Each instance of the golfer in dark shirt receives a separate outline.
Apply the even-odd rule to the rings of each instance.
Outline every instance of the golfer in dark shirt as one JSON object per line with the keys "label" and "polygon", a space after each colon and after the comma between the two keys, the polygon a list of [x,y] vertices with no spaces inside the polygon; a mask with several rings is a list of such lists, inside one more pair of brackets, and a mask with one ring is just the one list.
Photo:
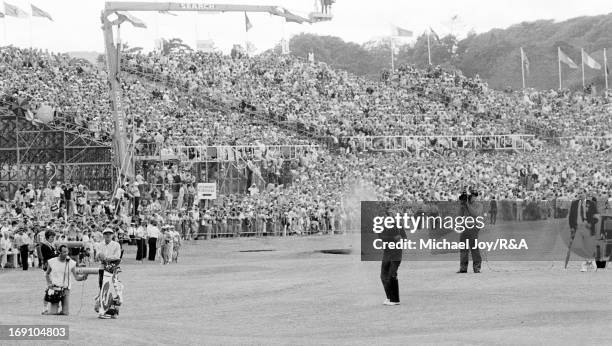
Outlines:
{"label": "golfer in dark shirt", "polygon": [[[471,253],[473,264],[473,269],[474,273],[481,273],[481,268],[482,258],[479,249],[474,246],[478,240],[479,228],[475,226],[471,227],[467,227],[460,235],[460,242],[465,243],[469,240],[469,248],[461,249],[460,252],[460,270],[456,273],[467,273],[469,262],[469,254]],[[466,196],[465,200],[461,201],[461,216],[469,216],[475,219],[480,216],[482,216],[482,205],[477,201],[478,193],[474,192],[471,192],[471,196]]]}
{"label": "golfer in dark shirt", "polygon": [[[383,251],[383,256],[381,266],[381,272],[380,276],[387,299],[383,303],[383,305],[391,306],[400,304],[399,289],[399,285],[397,277],[397,272],[401,263],[402,255],[402,249],[384,249]],[[380,238],[385,242],[393,242],[397,243],[403,239],[408,239],[404,229],[391,228],[386,230],[380,234]]]}

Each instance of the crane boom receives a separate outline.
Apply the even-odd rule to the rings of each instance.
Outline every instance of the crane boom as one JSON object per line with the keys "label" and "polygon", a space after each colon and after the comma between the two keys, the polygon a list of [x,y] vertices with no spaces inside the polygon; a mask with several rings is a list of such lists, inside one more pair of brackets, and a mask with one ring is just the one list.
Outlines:
{"label": "crane boom", "polygon": [[235,4],[221,4],[199,3],[184,3],[166,2],[162,3],[152,2],[106,2],[104,11],[108,14],[118,11],[168,11],[179,12],[183,11],[190,12],[196,11],[201,12],[254,12],[267,13],[285,18],[292,21],[313,23],[325,20],[330,20],[331,16],[322,17],[322,15],[305,17],[295,14],[280,6],[249,5]]}

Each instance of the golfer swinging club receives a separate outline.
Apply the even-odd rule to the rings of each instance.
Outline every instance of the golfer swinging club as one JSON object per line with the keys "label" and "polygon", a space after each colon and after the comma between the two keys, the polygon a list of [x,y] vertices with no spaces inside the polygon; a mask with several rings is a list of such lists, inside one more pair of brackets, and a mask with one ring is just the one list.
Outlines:
{"label": "golfer swinging club", "polygon": [[[387,298],[383,303],[383,305],[392,306],[400,304],[399,289],[399,285],[397,277],[397,272],[402,260],[402,249],[389,249],[385,247],[383,251],[383,257],[381,265],[381,271],[380,278]],[[403,239],[408,239],[404,229],[398,229],[394,227],[390,229],[387,229],[379,235],[382,240],[386,242],[397,242]],[[393,216],[393,211],[389,207],[386,211],[386,216]]]}

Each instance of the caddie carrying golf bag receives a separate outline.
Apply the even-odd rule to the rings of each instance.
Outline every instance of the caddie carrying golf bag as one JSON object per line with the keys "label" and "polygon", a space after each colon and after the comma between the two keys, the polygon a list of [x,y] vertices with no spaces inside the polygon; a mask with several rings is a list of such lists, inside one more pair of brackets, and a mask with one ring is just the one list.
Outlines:
{"label": "caddie carrying golf bag", "polygon": [[121,306],[123,301],[123,285],[119,280],[118,275],[121,271],[119,266],[120,260],[105,262],[105,268],[104,268],[102,285],[99,294],[95,298],[95,310],[98,314],[100,318],[117,318],[119,314],[119,306]]}

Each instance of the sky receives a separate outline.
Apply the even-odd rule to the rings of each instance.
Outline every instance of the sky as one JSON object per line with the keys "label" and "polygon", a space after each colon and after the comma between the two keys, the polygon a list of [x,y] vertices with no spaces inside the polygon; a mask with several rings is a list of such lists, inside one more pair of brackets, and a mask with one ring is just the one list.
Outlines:
{"label": "sky", "polygon": [[[192,47],[200,40],[213,40],[216,48],[228,53],[233,44],[244,44],[248,39],[259,52],[272,47],[282,39],[303,32],[340,37],[345,40],[360,43],[390,35],[392,24],[410,30],[419,35],[431,26],[440,36],[452,31],[460,37],[472,29],[479,33],[495,28],[505,28],[513,24],[541,19],[552,19],[559,21],[579,16],[607,14],[612,12],[612,0],[590,0],[586,1],[566,0],[429,0],[422,1],[405,0],[337,0],[332,9],[333,21],[314,24],[285,23],[282,18],[260,13],[247,14],[253,26],[249,33],[245,32],[244,13],[203,14],[176,11],[178,16],[165,15],[154,12],[132,12],[133,15],[143,20],[149,28],[145,29],[122,25],[121,38],[132,47],[140,46],[147,50],[153,50],[155,39],[179,37]],[[100,16],[105,0],[6,0],[10,4],[16,5],[29,13],[32,4],[50,13],[54,21],[37,17],[25,19],[7,17],[0,19],[0,44],[47,49],[54,52],[85,51],[104,52],[104,46],[100,22]],[[261,5],[282,6],[298,14],[305,15],[314,10],[316,0],[231,0],[199,1],[185,0],[176,2]],[[450,27],[450,18],[457,15],[460,23]],[[4,10],[0,3],[0,12]]]}

